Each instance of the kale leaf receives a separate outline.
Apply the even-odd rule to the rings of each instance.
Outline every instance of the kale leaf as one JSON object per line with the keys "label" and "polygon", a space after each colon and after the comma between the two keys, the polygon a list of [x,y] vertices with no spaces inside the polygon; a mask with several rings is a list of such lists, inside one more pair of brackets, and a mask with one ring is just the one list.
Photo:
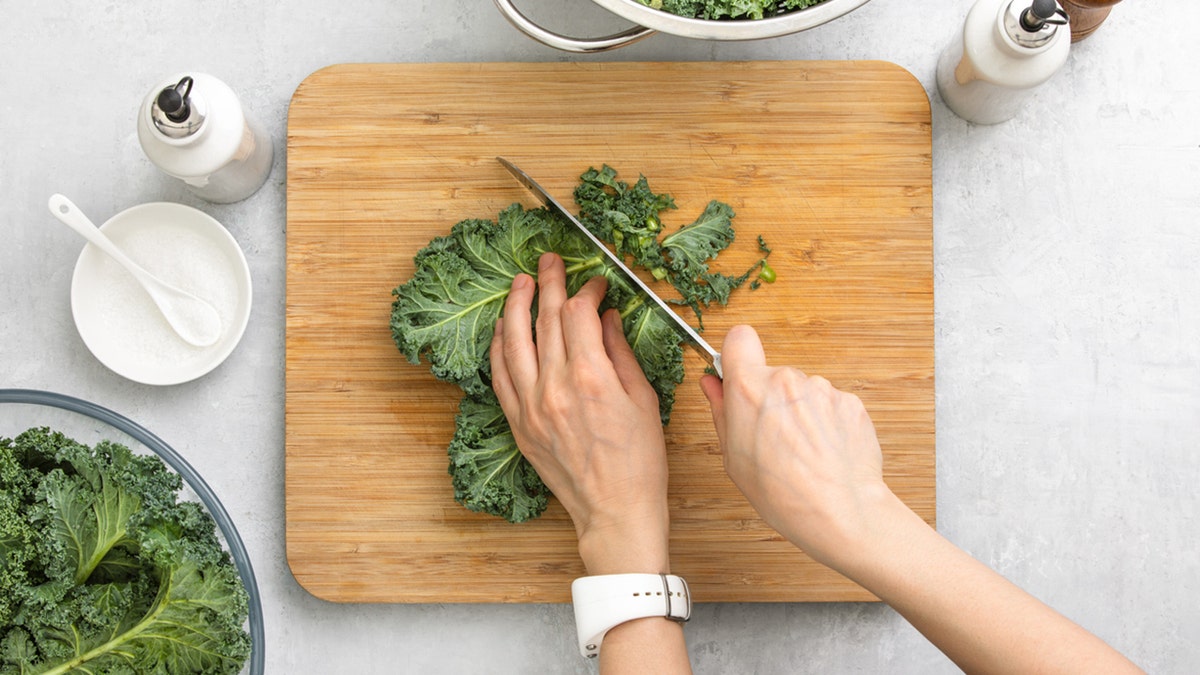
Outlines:
{"label": "kale leaf", "polygon": [[721,19],[743,19],[758,20],[819,4],[822,0],[639,0],[642,4],[685,17],[714,20]]}
{"label": "kale leaf", "polygon": [[216,536],[214,522],[199,503],[176,501],[182,480],[154,455],[137,455],[121,444],[104,441],[92,448],[46,428],[33,428],[12,439],[0,439],[0,673],[109,672],[238,673],[249,657],[252,645],[243,625],[248,617],[248,600],[235,567]]}
{"label": "kale leaf", "polygon": [[575,191],[575,200],[580,209],[579,220],[597,237],[612,244],[618,256],[633,258],[634,263],[649,270],[657,280],[667,276],[658,239],[661,228],[661,211],[676,208],[673,197],[653,193],[644,175],[632,186],[616,178],[618,172],[606,165],[600,170],[590,169],[580,177],[580,184]]}
{"label": "kale leaf", "polygon": [[[658,395],[662,422],[667,425],[683,372],[681,339],[673,324],[658,307],[645,301],[592,243],[561,217],[543,208],[528,209],[514,203],[499,213],[496,220],[467,219],[454,224],[448,236],[438,237],[416,254],[414,276],[393,290],[390,325],[397,347],[413,365],[426,359],[435,377],[460,386],[464,392],[447,455],[455,499],[468,508],[520,523],[543,513],[550,493],[520,451],[490,384],[489,350],[494,329],[516,273],[536,275],[538,258],[551,250],[565,259],[568,293],[573,294],[591,277],[603,273],[608,279],[608,291],[600,309],[615,308],[620,312],[626,336],[641,367]],[[575,193],[582,223],[617,252],[660,279],[668,280],[697,314],[712,301],[727,302],[731,291],[747,279],[751,272],[732,277],[709,271],[709,262],[733,240],[732,207],[714,200],[694,222],[662,238],[661,212],[677,207],[671,195],[653,193],[643,175],[633,186],[618,179],[616,171],[609,166],[584,172]]]}
{"label": "kale leaf", "polygon": [[456,432],[448,450],[455,499],[471,510],[494,514],[513,522],[520,522],[539,516],[546,508],[549,491],[520,451],[502,410],[493,393],[489,391],[477,396],[468,395],[461,401],[456,421]]}
{"label": "kale leaf", "polygon": [[587,241],[546,209],[525,210],[520,204],[513,204],[500,213],[496,221],[472,219],[456,223],[448,236],[435,239],[416,255],[414,276],[395,290],[390,323],[395,342],[411,363],[418,363],[422,355],[429,361],[434,376],[458,385],[471,395],[490,391],[490,365],[487,358],[494,326],[502,310],[514,277],[520,272],[536,276],[538,258],[546,251],[556,251],[562,256],[567,268],[568,289],[574,292],[590,277],[605,270],[605,259]]}
{"label": "kale leaf", "polygon": [[[732,291],[744,284],[765,262],[765,256],[740,275],[731,275],[710,271],[709,263],[735,240],[732,222],[735,215],[732,207],[720,201],[712,200],[695,221],[659,238],[661,230],[660,212],[675,205],[673,198],[653,194],[643,176],[632,186],[616,179],[616,172],[606,165],[600,170],[590,169],[580,177],[581,182],[575,191],[575,200],[580,209],[580,219],[597,237],[615,244],[616,252],[650,271],[656,279],[666,279],[679,292],[680,298],[671,302],[691,307],[696,317],[699,329],[703,330],[702,311],[713,303],[727,304]],[[769,249],[759,246],[768,255]]]}

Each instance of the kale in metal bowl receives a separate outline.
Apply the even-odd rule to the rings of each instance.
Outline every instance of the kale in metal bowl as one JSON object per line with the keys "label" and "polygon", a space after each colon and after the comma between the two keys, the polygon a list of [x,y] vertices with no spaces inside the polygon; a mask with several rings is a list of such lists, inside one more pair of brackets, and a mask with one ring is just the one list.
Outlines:
{"label": "kale in metal bowl", "polygon": [[647,6],[680,16],[708,20],[739,19],[760,20],[807,8],[818,4],[824,0],[638,0]]}

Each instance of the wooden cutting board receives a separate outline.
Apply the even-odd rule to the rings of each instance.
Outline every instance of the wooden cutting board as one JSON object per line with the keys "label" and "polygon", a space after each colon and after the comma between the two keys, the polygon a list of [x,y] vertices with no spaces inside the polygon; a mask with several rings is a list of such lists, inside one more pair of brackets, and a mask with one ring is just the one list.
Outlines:
{"label": "wooden cutting board", "polygon": [[[534,206],[532,199],[493,158],[508,156],[569,205],[579,173],[609,163],[630,183],[643,173],[654,190],[673,194],[679,209],[664,215],[668,229],[691,222],[711,198],[733,205],[738,239],[719,259],[718,269],[740,272],[756,258],[759,233],[772,247],[777,283],[735,293],[729,306],[705,313],[706,337],[718,347],[730,326],[747,321],[760,330],[770,361],[824,376],[862,398],[878,427],[888,484],[928,523],[935,523],[935,454],[930,110],[923,87],[905,70],[884,62],[700,63],[501,63],[344,65],[320,70],[301,83],[290,105],[287,148],[286,527],[288,561],[297,580],[317,597],[340,602],[567,602],[570,580],[583,573],[569,519],[556,501],[539,520],[516,525],[465,510],[453,500],[446,455],[460,392],[404,359],[389,334],[391,290],[412,276],[414,252],[464,218],[491,218],[514,201]],[[871,600],[872,595],[805,556],[763,524],[725,475],[708,407],[696,383],[703,364],[691,351],[668,430],[673,570],[688,579],[697,602]]]}

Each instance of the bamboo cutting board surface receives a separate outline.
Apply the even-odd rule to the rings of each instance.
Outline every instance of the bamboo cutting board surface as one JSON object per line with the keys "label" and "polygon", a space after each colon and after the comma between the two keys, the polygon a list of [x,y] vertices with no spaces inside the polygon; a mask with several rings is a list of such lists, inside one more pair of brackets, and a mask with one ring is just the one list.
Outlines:
{"label": "bamboo cutting board surface", "polygon": [[[673,194],[679,209],[663,213],[668,230],[693,221],[711,198],[733,205],[738,240],[718,258],[717,269],[739,272],[756,259],[759,233],[771,247],[777,283],[736,291],[729,306],[705,313],[705,336],[718,347],[730,326],[748,321],[760,331],[771,363],[794,365],[861,396],[878,427],[888,484],[929,524],[935,519],[931,137],[929,102],[919,82],[901,68],[884,62],[723,62],[719,63],[527,63],[342,65],[320,70],[301,83],[290,105],[287,149],[286,528],[288,561],[297,580],[317,597],[340,602],[568,602],[570,580],[583,574],[570,521],[556,500],[539,520],[516,525],[465,510],[453,500],[446,455],[460,393],[399,354],[388,329],[392,289],[412,276],[414,253],[463,218],[493,218],[512,202],[536,203],[493,158],[506,155],[568,205],[580,172],[608,163],[629,183],[644,173],[654,190]],[[689,350],[672,420],[668,428],[673,571],[688,579],[697,602],[871,600],[872,595],[802,554],[763,523],[725,475],[709,410],[696,382],[704,364]]]}

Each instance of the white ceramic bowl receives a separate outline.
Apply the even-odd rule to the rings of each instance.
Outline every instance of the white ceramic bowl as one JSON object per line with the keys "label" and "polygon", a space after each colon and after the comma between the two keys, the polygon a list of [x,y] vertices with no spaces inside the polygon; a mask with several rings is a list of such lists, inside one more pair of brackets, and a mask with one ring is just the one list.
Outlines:
{"label": "white ceramic bowl", "polygon": [[207,214],[186,205],[158,201],[132,207],[110,218],[99,228],[133,260],[153,274],[212,303],[221,316],[223,331],[216,344],[198,348],[183,341],[171,328],[147,294],[123,268],[92,244],[86,245],[76,262],[71,289],[71,305],[76,326],[86,346],[104,366],[131,380],[150,385],[171,385],[190,381],[210,372],[224,361],[239,343],[248,321],[252,302],[251,276],[240,245],[221,224]]}

